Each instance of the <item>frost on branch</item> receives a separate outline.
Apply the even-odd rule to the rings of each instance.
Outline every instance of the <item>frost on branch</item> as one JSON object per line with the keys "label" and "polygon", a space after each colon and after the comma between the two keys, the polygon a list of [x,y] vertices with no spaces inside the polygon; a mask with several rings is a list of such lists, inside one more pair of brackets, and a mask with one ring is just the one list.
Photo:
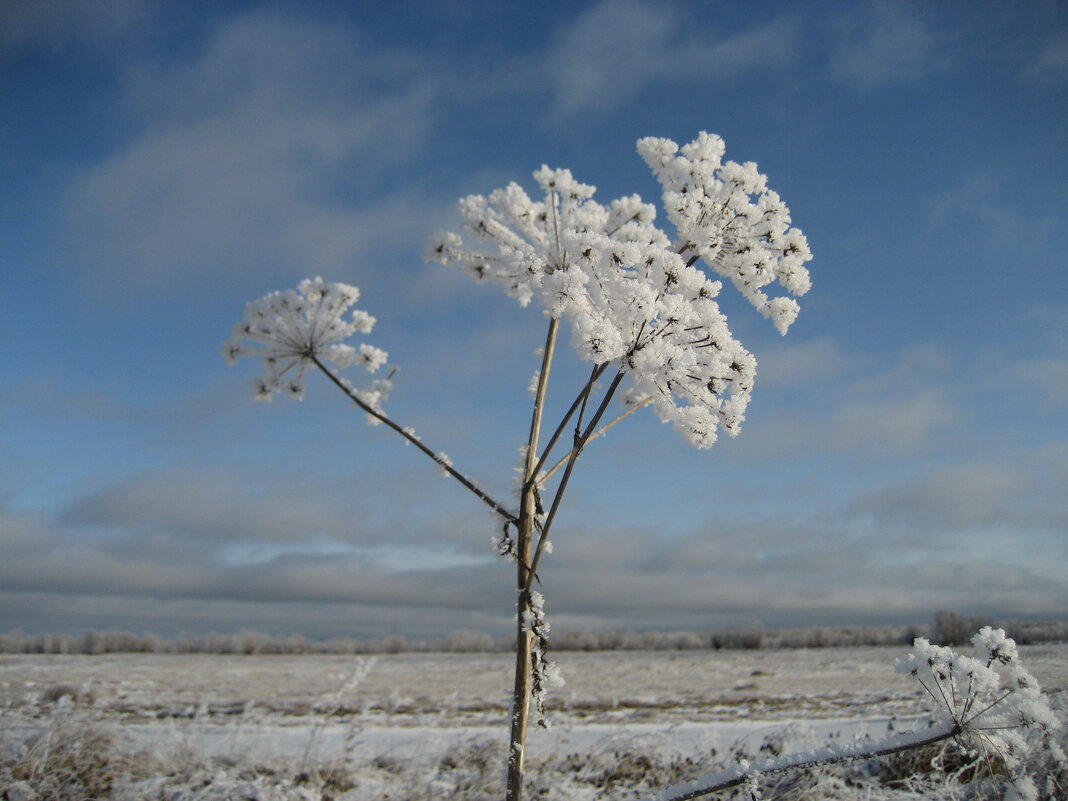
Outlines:
{"label": "frost on branch", "polygon": [[[319,277],[302,281],[297,288],[269,294],[246,305],[245,315],[234,327],[232,337],[222,344],[222,355],[231,366],[241,357],[260,356],[264,374],[252,382],[254,398],[270,401],[275,394],[285,394],[300,400],[303,396],[305,370],[317,360],[324,364],[331,363],[341,370],[358,364],[373,374],[387,363],[386,351],[365,343],[355,348],[341,341],[358,332],[368,334],[372,329],[376,319],[362,310],[348,311],[359,298],[359,291],[356,287],[340,283],[326,283]],[[355,390],[343,379],[339,379],[370,408],[378,410],[391,388],[389,380],[376,380],[365,390]]]}
{"label": "frost on branch", "polygon": [[[570,322],[573,345],[581,358],[599,364],[614,362],[631,378],[631,397],[651,398],[657,416],[675,426],[692,445],[711,447],[720,425],[733,436],[743,420],[757,370],[754,357],[734,338],[715,300],[722,285],[697,266],[700,258],[721,275],[727,276],[783,333],[796,316],[797,304],[790,298],[768,299],[759,289],[777,277],[791,294],[802,294],[810,284],[803,263],[811,258],[803,235],[788,227],[789,212],[750,165],[709,165],[709,160],[695,162],[683,178],[684,157],[667,157],[679,148],[667,140],[640,140],[639,149],[665,185],[670,218],[678,225],[681,241],[673,242],[655,223],[656,209],[634,194],[602,205],[593,200],[594,187],[576,182],[569,171],[543,167],[533,174],[544,195],[536,201],[514,182],[488,196],[469,196],[459,203],[470,245],[456,233],[440,233],[425,255],[428,259],[461,266],[477,279],[499,283],[524,306],[534,299],[552,316]],[[704,134],[682,150],[698,159],[716,138]],[[700,197],[701,209],[675,201],[675,195]],[[655,142],[664,155],[659,161],[649,159]]]}
{"label": "frost on branch", "polygon": [[543,594],[532,590],[529,603],[522,614],[523,628],[532,635],[532,643],[530,655],[531,669],[531,693],[538,715],[538,724],[544,728],[551,728],[551,724],[546,715],[545,700],[549,689],[561,687],[565,683],[557,663],[549,660],[547,656],[550,627],[545,615]]}
{"label": "frost on branch", "polygon": [[453,463],[450,457],[444,452],[440,451],[434,455],[434,459],[438,466],[437,470],[439,474],[445,477],[449,476],[448,468],[452,466]]}

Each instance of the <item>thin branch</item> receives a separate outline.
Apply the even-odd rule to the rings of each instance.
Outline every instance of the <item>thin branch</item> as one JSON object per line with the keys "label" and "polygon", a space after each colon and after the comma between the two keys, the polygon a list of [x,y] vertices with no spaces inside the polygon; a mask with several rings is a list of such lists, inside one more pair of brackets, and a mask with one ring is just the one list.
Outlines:
{"label": "thin branch", "polygon": [[573,445],[578,442],[581,436],[583,421],[588,405],[590,395],[592,392],[593,380],[592,376],[596,369],[596,365],[591,373],[591,378],[587,385],[590,388],[582,393],[582,399],[575,422],[575,428],[572,437]]}
{"label": "thin branch", "polygon": [[636,213],[621,222],[614,228],[605,233],[606,236],[610,237],[617,233],[621,228],[630,222],[640,218],[640,213]]}
{"label": "thin branch", "polygon": [[[635,404],[631,405],[628,409],[621,413],[614,419],[600,428],[590,436],[588,441],[593,441],[601,436],[618,423],[630,415],[642,408],[648,405],[652,402],[652,397],[648,397],[643,400]],[[539,484],[544,484],[561,467],[567,462],[571,455],[572,451],[560,458],[539,480]]]}
{"label": "thin branch", "polygon": [[[941,705],[938,699],[919,675],[914,676],[918,682],[931,698],[934,703],[936,707],[940,707]],[[953,710],[948,710],[951,712]]]}
{"label": "thin branch", "polygon": [[946,710],[952,717],[955,713],[955,709],[946,695],[942,682],[945,679],[935,672],[934,676],[935,680],[934,684],[942,698]]}
{"label": "thin branch", "polygon": [[982,709],[964,720],[963,714],[960,721],[964,724],[968,724],[980,717],[992,708],[1000,703],[1013,693],[1013,689],[1007,689],[1004,694],[997,698]]}
{"label": "thin branch", "polygon": [[552,266],[556,269],[566,269],[567,265],[566,260],[561,241],[560,228],[557,207],[557,193],[554,188],[550,193],[551,206],[555,240],[557,264]]}
{"label": "thin branch", "polygon": [[311,354],[311,361],[343,392],[363,411],[393,430],[432,459],[437,465],[455,479],[497,513],[513,524],[518,524],[518,517],[508,510],[470,480],[450,466],[440,461],[435,453],[410,432],[403,428],[383,413],[371,407],[337,376],[320,362],[317,355]]}
{"label": "thin branch", "polygon": [[[529,518],[535,526],[539,528],[540,499],[532,476],[536,475],[541,466],[544,456],[535,463],[537,453],[548,386],[548,380],[554,356],[559,327],[559,318],[551,318],[548,328],[542,354],[542,362],[539,371],[526,454],[524,462],[523,489],[519,519]],[[554,438],[559,435],[556,431]]]}
{"label": "thin branch", "polygon": [[918,740],[911,738],[916,732],[909,732],[869,744],[857,744],[843,747],[830,745],[820,753],[805,752],[755,765],[745,769],[739,767],[706,777],[690,784],[668,789],[657,796],[657,801],[686,801],[741,785],[755,776],[773,775],[799,769],[805,769],[855,760],[881,757],[923,747],[955,737],[961,733],[960,727],[954,723],[934,729],[930,735]]}
{"label": "thin branch", "polygon": [[1009,724],[998,726],[977,726],[968,724],[968,730],[976,732],[1001,731],[1006,730],[1014,730],[1020,728],[1020,724]]}
{"label": "thin branch", "polygon": [[[1002,762],[1007,762],[1006,756],[989,737],[981,736],[979,738],[983,753],[982,760],[992,781],[997,787],[997,782],[996,775],[988,746],[995,751]],[[978,774],[977,768],[974,775]]]}
{"label": "thin branch", "polygon": [[[968,689],[966,695],[966,700],[960,714],[960,719],[963,721],[968,719],[969,712],[974,702],[976,696],[973,693],[973,689],[975,677],[974,672],[969,673],[969,680]],[[988,662],[987,667],[990,668],[990,662]]]}

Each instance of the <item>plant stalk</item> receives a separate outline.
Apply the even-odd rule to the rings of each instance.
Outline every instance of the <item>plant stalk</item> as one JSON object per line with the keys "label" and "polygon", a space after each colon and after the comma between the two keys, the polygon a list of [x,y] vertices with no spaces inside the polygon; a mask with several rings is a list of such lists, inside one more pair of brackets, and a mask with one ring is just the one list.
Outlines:
{"label": "plant stalk", "polygon": [[525,613],[529,610],[530,595],[528,591],[531,548],[537,511],[536,486],[534,474],[548,382],[559,325],[558,319],[552,318],[549,323],[535,398],[523,472],[523,489],[517,525],[516,559],[517,577],[517,620],[515,658],[515,673],[507,774],[507,801],[517,801],[521,799],[531,688],[531,633],[524,628]]}

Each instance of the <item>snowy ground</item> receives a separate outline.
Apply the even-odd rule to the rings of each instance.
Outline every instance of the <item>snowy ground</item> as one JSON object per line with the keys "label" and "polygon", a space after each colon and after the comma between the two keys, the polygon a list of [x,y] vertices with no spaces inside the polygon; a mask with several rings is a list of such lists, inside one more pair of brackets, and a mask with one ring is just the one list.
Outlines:
{"label": "snowy ground", "polygon": [[[492,798],[505,734],[511,664],[509,654],[418,654],[370,657],[123,654],[94,656],[0,655],[0,727],[7,765],[34,758],[30,746],[43,731],[59,741],[87,728],[106,734],[115,753],[153,755],[155,769],[130,768],[111,784],[138,788],[129,797],[192,798]],[[919,689],[893,672],[893,662],[907,653],[906,648],[853,648],[812,650],[561,653],[557,656],[568,684],[550,698],[552,729],[531,732],[531,765],[589,780],[565,797],[594,798],[613,781],[596,772],[645,753],[656,762],[644,768],[670,781],[711,767],[713,759],[747,742],[753,751],[786,727],[791,741],[885,733],[888,725],[901,730],[925,709]],[[1068,684],[1068,644],[1021,647],[1022,660],[1046,690],[1063,698]],[[329,793],[323,779],[297,781],[327,764],[345,764],[349,777]],[[234,794],[204,772],[243,780],[258,793]],[[180,762],[184,767],[168,779],[143,776]],[[185,796],[166,795],[166,786],[184,787]],[[441,774],[452,762],[462,777]]]}

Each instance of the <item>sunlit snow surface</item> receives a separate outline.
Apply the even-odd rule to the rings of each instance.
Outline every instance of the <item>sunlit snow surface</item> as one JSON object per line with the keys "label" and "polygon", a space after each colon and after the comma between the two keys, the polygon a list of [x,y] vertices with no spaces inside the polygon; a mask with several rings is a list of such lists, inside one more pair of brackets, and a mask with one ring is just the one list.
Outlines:
{"label": "sunlit snow surface", "polygon": [[[98,656],[0,655],[0,728],[6,761],[40,731],[57,734],[87,723],[115,734],[122,751],[182,756],[171,786],[197,781],[214,771],[217,794],[188,795],[192,798],[241,797],[224,789],[250,767],[267,766],[287,777],[328,762],[343,761],[358,782],[338,797],[355,801],[384,797],[420,797],[409,785],[418,784],[419,765],[436,776],[444,760],[488,762],[486,782],[497,780],[497,749],[503,753],[511,663],[509,654],[391,654],[374,657],[123,654]],[[807,748],[832,736],[842,741],[863,733],[879,736],[910,727],[925,707],[917,687],[893,672],[893,661],[908,649],[879,647],[806,650],[557,653],[567,684],[549,699],[553,729],[531,731],[530,771],[546,765],[546,781],[560,785],[561,759],[575,778],[640,754],[652,754],[661,766],[691,759],[696,774],[713,766],[713,752],[723,758],[741,744],[752,752],[784,730],[787,743]],[[1068,683],[1068,644],[1021,647],[1021,658],[1047,691],[1061,698]],[[624,797],[622,791],[602,797],[595,781],[568,786],[566,798]],[[321,798],[313,784],[275,788],[277,798]],[[167,779],[137,785],[146,797],[157,797]],[[81,702],[53,698],[65,687],[84,695]],[[443,786],[439,797],[480,798],[476,789],[465,795]]]}

